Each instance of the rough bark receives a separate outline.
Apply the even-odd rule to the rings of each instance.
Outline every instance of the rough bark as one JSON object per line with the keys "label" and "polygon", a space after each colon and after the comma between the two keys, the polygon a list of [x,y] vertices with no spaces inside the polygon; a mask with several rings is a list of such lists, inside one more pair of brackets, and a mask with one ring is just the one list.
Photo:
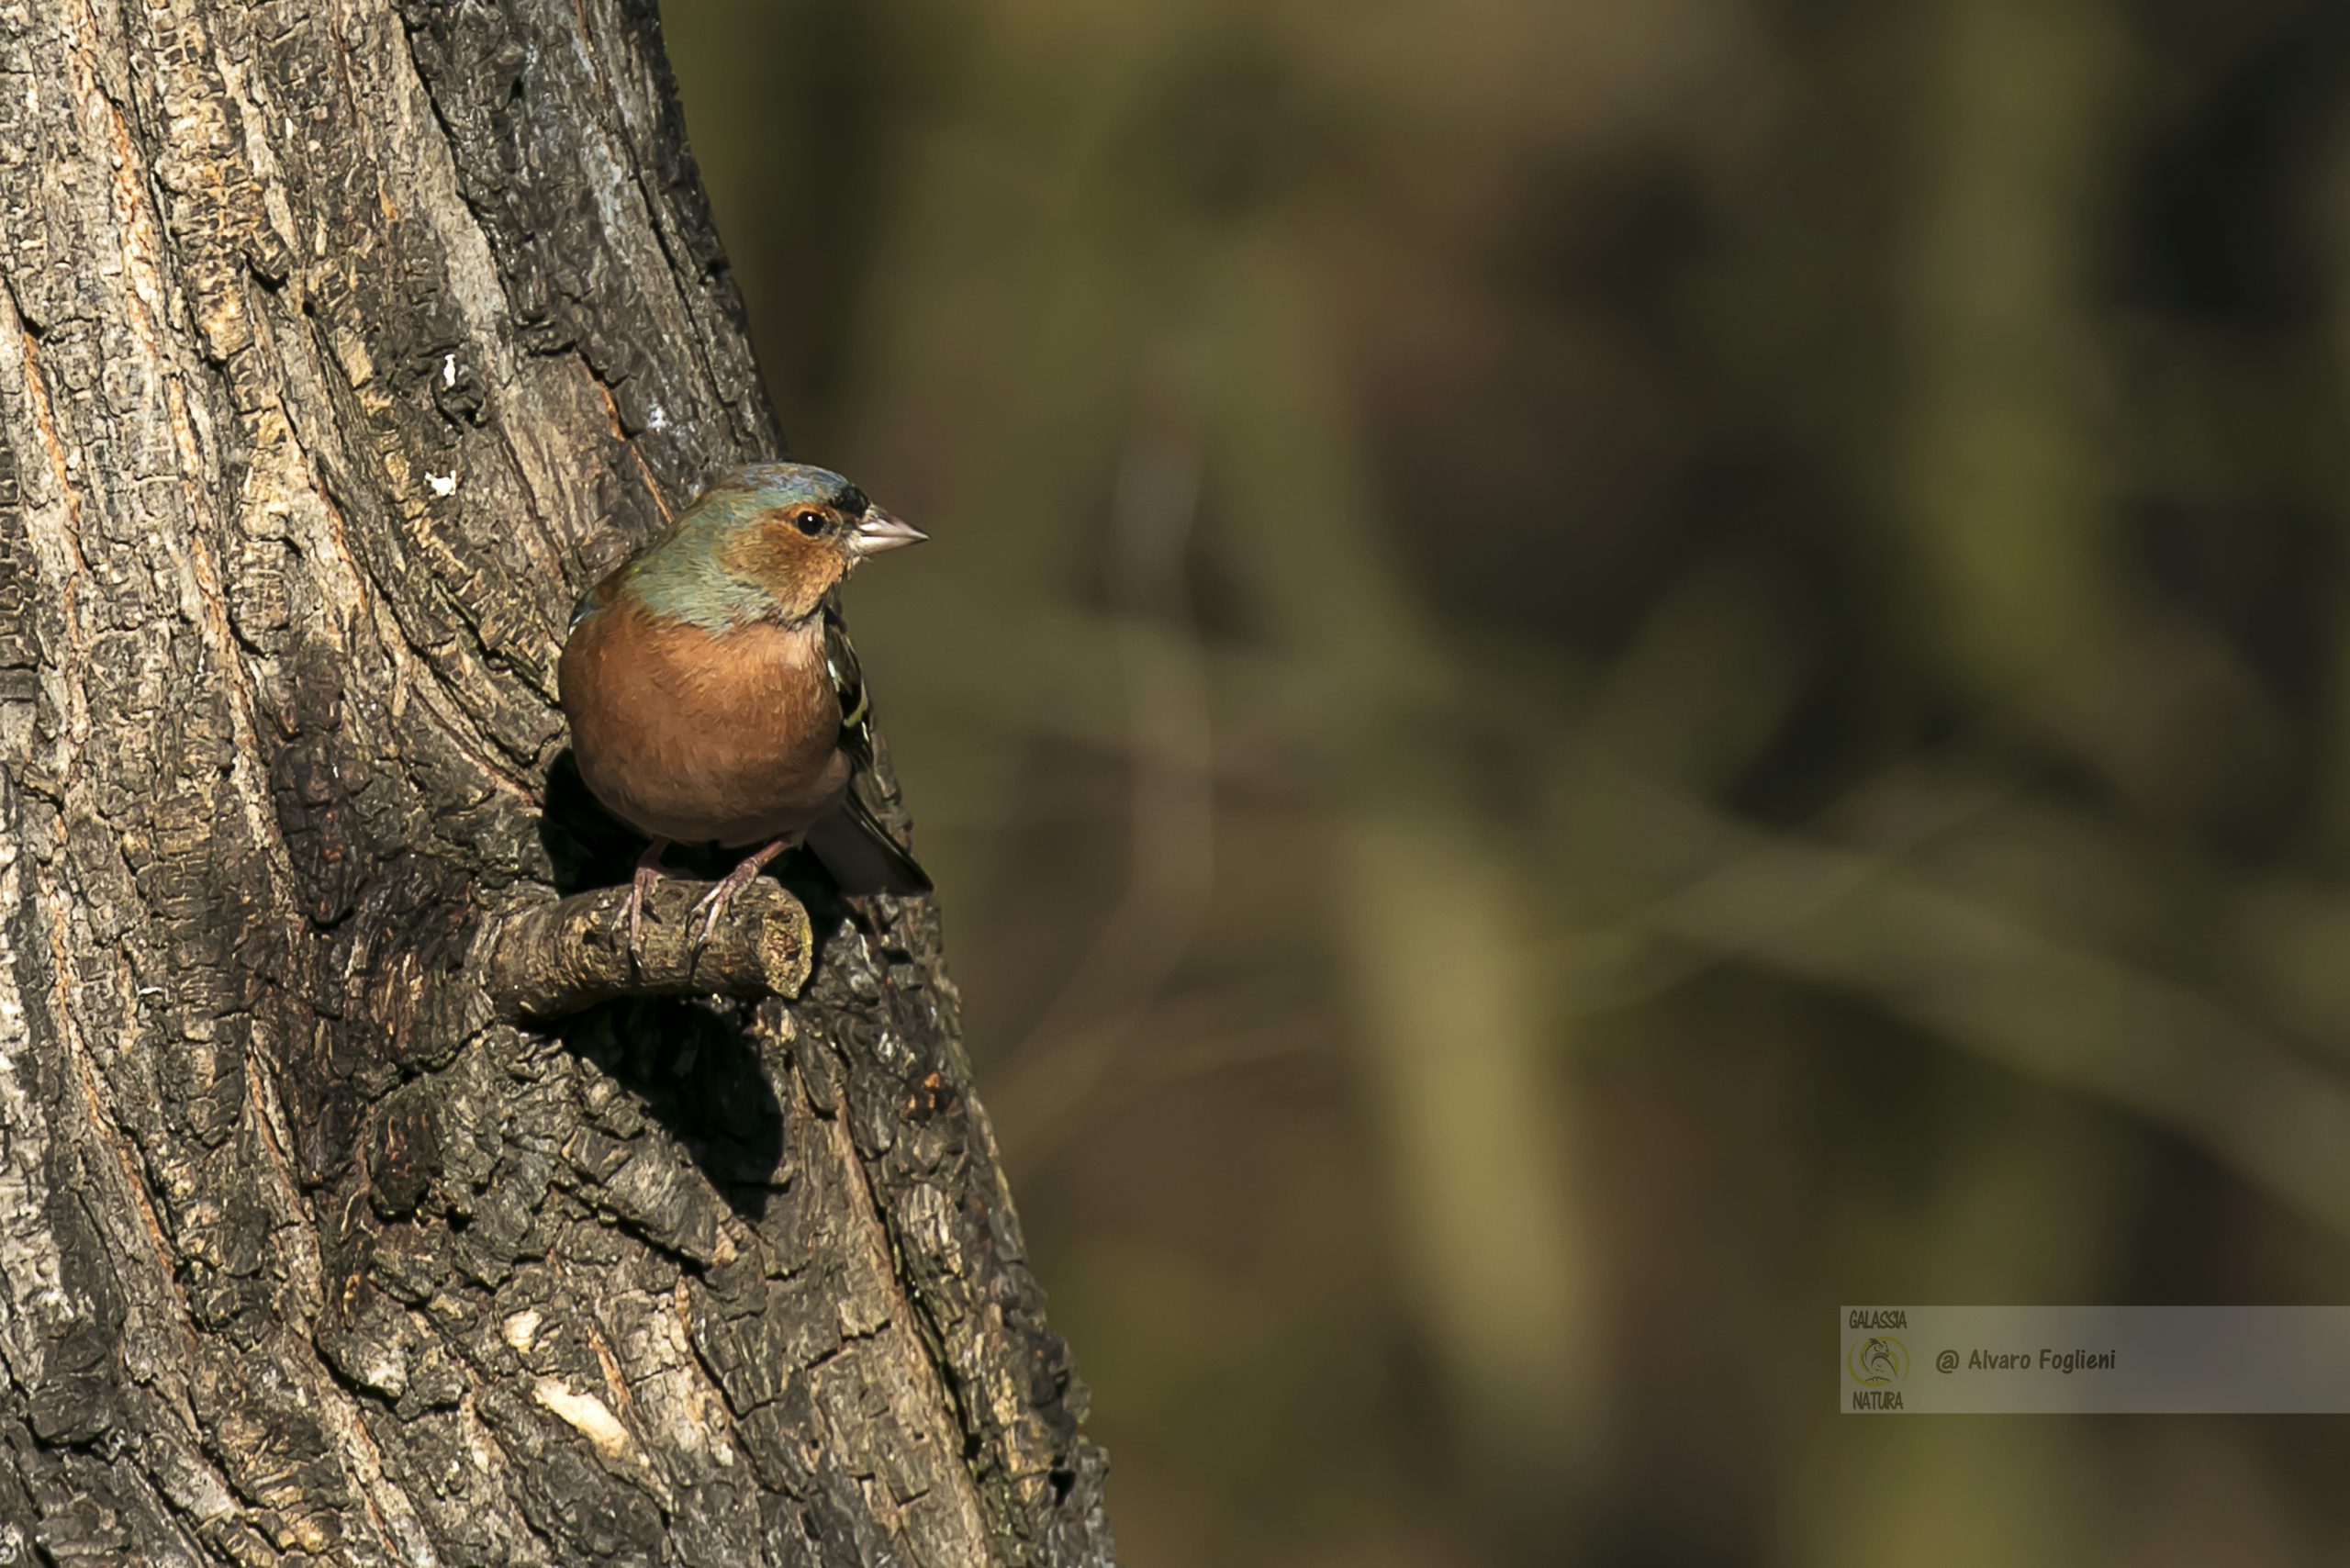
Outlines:
{"label": "rough bark", "polygon": [[632,849],[565,774],[552,674],[568,603],[711,472],[779,449],[683,134],[650,0],[0,0],[0,1563],[1107,1563],[1102,1457],[1078,1432],[1083,1396],[1043,1310],[959,1044],[957,1002],[927,904],[845,911],[811,888],[748,899],[699,972],[668,940],[688,888],[666,893],[643,969],[630,972],[593,927]]}

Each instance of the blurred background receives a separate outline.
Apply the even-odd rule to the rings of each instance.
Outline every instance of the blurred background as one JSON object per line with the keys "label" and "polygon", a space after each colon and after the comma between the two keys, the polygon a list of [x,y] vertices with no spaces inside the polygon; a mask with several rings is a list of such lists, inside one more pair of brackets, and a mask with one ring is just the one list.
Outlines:
{"label": "blurred background", "polygon": [[2335,1421],[1838,1418],[1830,1388],[1841,1303],[2350,1303],[2350,8],[2323,0],[664,0],[692,130],[795,454],[849,471],[937,541],[859,579],[850,609],[948,924],[973,1053],[1058,1326],[1092,1386],[1123,1555],[1135,1565],[2308,1563],[2350,1552],[2350,1434]]}

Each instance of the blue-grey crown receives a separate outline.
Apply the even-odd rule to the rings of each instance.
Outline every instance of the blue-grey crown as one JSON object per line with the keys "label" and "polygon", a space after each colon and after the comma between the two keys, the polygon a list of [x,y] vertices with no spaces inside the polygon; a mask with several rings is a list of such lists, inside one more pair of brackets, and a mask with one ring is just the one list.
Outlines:
{"label": "blue-grey crown", "polygon": [[854,484],[839,474],[812,465],[790,463],[763,463],[744,465],[717,479],[704,494],[713,496],[722,490],[739,492],[753,509],[763,511],[796,504],[831,505],[854,517],[866,510],[866,497]]}

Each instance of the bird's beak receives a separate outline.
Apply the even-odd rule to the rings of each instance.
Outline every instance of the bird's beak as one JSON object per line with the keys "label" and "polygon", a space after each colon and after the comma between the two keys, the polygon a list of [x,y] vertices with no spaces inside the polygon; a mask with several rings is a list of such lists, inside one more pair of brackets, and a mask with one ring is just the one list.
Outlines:
{"label": "bird's beak", "polygon": [[929,535],[878,508],[872,506],[856,524],[848,542],[850,553],[859,558],[924,542]]}

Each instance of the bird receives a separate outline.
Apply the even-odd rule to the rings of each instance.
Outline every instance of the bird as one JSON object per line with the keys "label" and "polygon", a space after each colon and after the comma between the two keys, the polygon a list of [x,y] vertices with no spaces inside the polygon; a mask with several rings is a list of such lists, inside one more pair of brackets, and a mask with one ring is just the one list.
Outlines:
{"label": "bird", "polygon": [[703,921],[693,946],[705,945],[728,904],[777,857],[805,841],[847,894],[927,894],[931,879],[873,815],[857,788],[875,769],[872,709],[839,603],[842,583],[870,556],[923,542],[928,535],[878,507],[841,474],[803,464],[762,462],[736,468],[706,486],[664,532],[596,584],[573,610],[556,677],[579,776],[605,810],[648,839],[619,915],[632,956],[639,953],[644,906],[672,845],[708,843],[749,852],[692,909]]}

